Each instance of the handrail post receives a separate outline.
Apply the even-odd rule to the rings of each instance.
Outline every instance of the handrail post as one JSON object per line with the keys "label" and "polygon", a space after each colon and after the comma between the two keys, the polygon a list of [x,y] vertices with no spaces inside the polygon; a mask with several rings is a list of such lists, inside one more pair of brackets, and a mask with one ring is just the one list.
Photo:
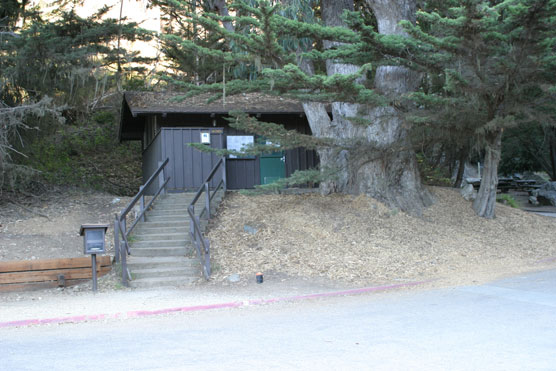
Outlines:
{"label": "handrail post", "polygon": [[[194,220],[193,220],[190,215],[190,232],[192,239],[192,243],[195,243],[196,239],[194,223]],[[194,216],[195,214],[195,212],[194,205],[190,205],[191,212]]]}
{"label": "handrail post", "polygon": [[[188,207],[188,212],[190,219],[190,233],[193,244],[199,255],[200,262],[203,269],[204,276],[208,280],[211,274],[210,257],[210,241],[204,238],[200,225],[201,216],[206,209],[206,218],[211,219],[211,200],[222,185],[224,192],[227,190],[226,162],[226,158],[222,157],[213,168],[203,184],[199,188],[193,199]],[[222,179],[215,188],[213,193],[211,196],[210,187],[210,183],[214,178],[219,166],[222,166]],[[198,217],[195,213],[195,204],[201,197],[203,192],[205,192],[205,207]]]}
{"label": "handrail post", "polygon": [[204,239],[205,243],[205,265],[206,277],[204,277],[208,280],[211,274],[210,255],[210,242],[208,239]]}
{"label": "handrail post", "polygon": [[[140,198],[140,207],[141,221],[144,222],[145,222],[145,215],[143,212],[145,208],[145,198],[143,193]],[[143,184],[139,189],[140,193],[144,188]]]}
{"label": "handrail post", "polygon": [[119,232],[120,234],[119,227],[118,215],[116,212],[115,216],[114,227],[114,250],[115,248],[114,255],[115,253],[114,260],[117,264],[120,260],[120,239]]}
{"label": "handrail post", "polygon": [[[168,179],[167,174],[166,166],[164,166],[161,172],[162,176],[162,180],[164,181]],[[167,191],[168,182],[164,182],[163,190],[160,192],[165,192],[163,193],[164,195]]]}
{"label": "handrail post", "polygon": [[207,181],[205,184],[205,206],[207,213],[207,219],[210,219],[211,217],[210,204],[210,193],[209,184]]}
{"label": "handrail post", "polygon": [[227,190],[227,180],[226,161],[226,156],[223,156],[222,159],[222,171],[223,187],[225,193]]}
{"label": "handrail post", "polygon": [[127,217],[125,216],[124,215],[121,221],[121,226],[123,234],[127,239],[127,225],[126,221]]}
{"label": "handrail post", "polygon": [[[123,286],[127,287],[129,286],[127,274],[127,246],[123,246],[126,247],[121,249],[121,260],[122,278],[122,282]],[[126,245],[126,241],[123,241],[123,244]]]}
{"label": "handrail post", "polygon": [[[161,191],[161,194],[165,194],[166,190],[164,189],[166,188],[164,185],[164,169],[159,173],[158,177],[159,189],[163,187],[165,188]],[[163,162],[159,160],[158,165],[159,167],[162,166]]]}

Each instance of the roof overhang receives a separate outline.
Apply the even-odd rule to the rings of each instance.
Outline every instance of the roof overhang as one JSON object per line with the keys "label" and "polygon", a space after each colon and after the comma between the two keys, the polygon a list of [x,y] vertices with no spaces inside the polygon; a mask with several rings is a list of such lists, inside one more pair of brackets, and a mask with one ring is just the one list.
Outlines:
{"label": "roof overhang", "polygon": [[214,117],[218,115],[228,115],[230,111],[241,111],[254,115],[304,115],[302,103],[291,99],[258,93],[237,94],[225,98],[211,99],[215,96],[206,93],[186,98],[183,93],[129,92],[125,92],[123,96],[119,134],[119,141],[132,140],[141,140],[145,123],[147,116],[158,115],[165,117],[170,114],[187,115],[210,115]]}

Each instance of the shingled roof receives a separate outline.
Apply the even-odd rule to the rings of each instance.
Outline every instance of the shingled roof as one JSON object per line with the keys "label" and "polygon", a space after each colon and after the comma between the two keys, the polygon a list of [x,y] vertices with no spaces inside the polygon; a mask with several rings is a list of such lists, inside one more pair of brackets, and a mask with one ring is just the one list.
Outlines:
{"label": "shingled roof", "polygon": [[184,99],[180,98],[184,93],[129,92],[125,92],[124,98],[133,116],[150,113],[159,113],[163,114],[172,113],[205,113],[226,114],[230,111],[239,110],[249,113],[257,114],[274,113],[284,113],[295,114],[304,112],[301,104],[295,100],[279,97],[258,93],[246,93],[227,96],[224,103],[222,98],[209,102],[209,98],[214,95],[206,93]]}

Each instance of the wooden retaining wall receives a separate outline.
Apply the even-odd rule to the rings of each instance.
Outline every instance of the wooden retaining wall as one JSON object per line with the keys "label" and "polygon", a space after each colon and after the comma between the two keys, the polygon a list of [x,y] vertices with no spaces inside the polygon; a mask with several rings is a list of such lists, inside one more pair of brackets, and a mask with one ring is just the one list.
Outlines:
{"label": "wooden retaining wall", "polygon": [[[30,260],[20,261],[0,262],[0,292],[29,290],[34,289],[71,286],[92,279],[92,266],[91,257],[81,257],[79,258],[51,259],[45,260]],[[97,273],[98,277],[105,275],[111,270],[111,260],[110,256],[97,256]]]}

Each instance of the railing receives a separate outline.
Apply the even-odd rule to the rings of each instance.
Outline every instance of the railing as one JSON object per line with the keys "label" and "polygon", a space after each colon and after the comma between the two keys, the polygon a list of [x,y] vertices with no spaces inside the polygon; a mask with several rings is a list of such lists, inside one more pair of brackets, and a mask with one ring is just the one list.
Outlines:
{"label": "railing", "polygon": [[[164,162],[159,162],[159,167],[151,176],[144,185],[141,186],[139,191],[129,203],[125,209],[120,213],[115,215],[114,230],[115,262],[121,262],[122,274],[122,284],[128,287],[128,281],[132,279],[127,268],[127,257],[130,253],[128,238],[131,232],[140,221],[145,221],[145,212],[148,210],[160,193],[164,194],[170,177],[165,179],[164,172],[165,166],[169,163],[168,157]],[[127,216],[139,200],[140,204],[140,211],[135,220],[129,229],[127,229]],[[154,195],[147,205],[145,205],[145,193],[147,189],[156,179],[158,179],[158,188]],[[120,236],[122,240],[120,242]]]}
{"label": "railing", "polygon": [[[226,160],[224,156],[215,165],[206,179],[203,185],[201,185],[194,197],[188,208],[188,213],[190,217],[190,234],[192,242],[197,251],[203,271],[204,278],[208,280],[211,274],[210,255],[210,242],[203,236],[200,225],[200,220],[204,213],[209,220],[211,216],[211,202],[215,195],[221,188],[226,192]],[[222,179],[211,193],[209,186],[210,182],[220,167],[222,167]],[[204,208],[198,216],[195,215],[195,204],[200,198],[204,191],[205,195]]]}

